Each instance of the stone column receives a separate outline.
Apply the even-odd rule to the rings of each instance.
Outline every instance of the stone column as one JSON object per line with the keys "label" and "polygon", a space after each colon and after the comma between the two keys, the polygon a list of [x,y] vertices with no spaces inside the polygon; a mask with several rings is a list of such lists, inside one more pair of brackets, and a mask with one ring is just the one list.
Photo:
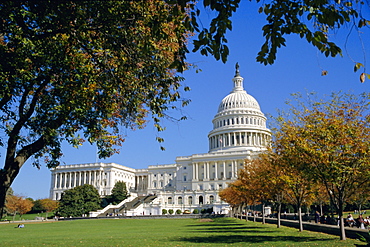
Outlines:
{"label": "stone column", "polygon": [[198,167],[197,169],[198,163],[194,163],[194,179],[197,180],[198,180],[198,174],[197,176]]}
{"label": "stone column", "polygon": [[95,188],[97,185],[97,171],[93,171],[93,184],[92,184]]}
{"label": "stone column", "polygon": [[57,188],[58,173],[54,173],[54,189]]}
{"label": "stone column", "polygon": [[63,173],[63,179],[64,177],[63,181],[64,179],[63,184],[63,188],[67,188],[67,173]]}
{"label": "stone column", "polygon": [[223,178],[221,179],[225,179],[226,177],[226,163],[227,162],[223,161]]}
{"label": "stone column", "polygon": [[210,180],[210,166],[209,162],[206,162],[206,179],[209,180]]}
{"label": "stone column", "polygon": [[78,186],[76,185],[76,181],[77,173],[75,172],[73,172],[73,187],[74,187]]}
{"label": "stone column", "polygon": [[234,178],[235,176],[235,163],[233,159],[231,162],[231,178]]}
{"label": "stone column", "polygon": [[213,179],[218,180],[218,163],[216,160],[215,165],[215,178]]}
{"label": "stone column", "polygon": [[193,171],[193,175],[192,179],[195,180],[196,179],[195,176],[195,165],[197,164],[193,163],[192,166]]}

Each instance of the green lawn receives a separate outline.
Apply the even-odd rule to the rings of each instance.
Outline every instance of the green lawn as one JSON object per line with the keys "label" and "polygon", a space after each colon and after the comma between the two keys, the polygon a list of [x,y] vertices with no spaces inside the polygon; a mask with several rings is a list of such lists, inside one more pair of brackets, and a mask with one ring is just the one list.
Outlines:
{"label": "green lawn", "polygon": [[23,229],[16,228],[17,224],[12,223],[0,224],[0,246],[352,246],[364,244],[357,240],[340,241],[339,237],[330,235],[305,231],[301,233],[296,229],[284,227],[278,229],[273,225],[242,221],[228,218],[221,218],[211,222],[205,222],[195,219],[114,219],[90,220],[60,221],[51,221],[44,223],[36,223],[26,222]]}
{"label": "green lawn", "polygon": [[[33,220],[37,217],[46,217],[46,213],[44,211],[43,213],[27,214],[22,215],[22,217],[18,214],[16,215],[14,220],[16,221],[23,220]],[[13,221],[13,216],[9,215],[4,217],[3,218],[2,220],[6,220],[5,219]],[[54,216],[54,212],[50,212],[47,214],[48,218],[49,218]]]}

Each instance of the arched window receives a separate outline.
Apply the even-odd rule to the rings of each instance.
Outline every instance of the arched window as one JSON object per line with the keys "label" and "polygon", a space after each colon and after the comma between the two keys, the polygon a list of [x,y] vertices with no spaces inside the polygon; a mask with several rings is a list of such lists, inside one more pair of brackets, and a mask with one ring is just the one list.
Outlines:
{"label": "arched window", "polygon": [[172,197],[168,197],[168,201],[167,199],[168,204],[173,204]]}
{"label": "arched window", "polygon": [[156,188],[157,186],[157,182],[155,181],[153,181],[153,188]]}
{"label": "arched window", "polygon": [[179,205],[183,204],[183,202],[182,197],[178,197],[178,203]]}
{"label": "arched window", "polygon": [[188,199],[188,204],[191,205],[193,204],[193,200],[192,196],[189,196]]}
{"label": "arched window", "polygon": [[210,202],[210,204],[213,204],[214,202],[214,196],[212,194],[209,198]]}
{"label": "arched window", "polygon": [[204,203],[203,198],[203,196],[199,196],[199,204],[203,204]]}

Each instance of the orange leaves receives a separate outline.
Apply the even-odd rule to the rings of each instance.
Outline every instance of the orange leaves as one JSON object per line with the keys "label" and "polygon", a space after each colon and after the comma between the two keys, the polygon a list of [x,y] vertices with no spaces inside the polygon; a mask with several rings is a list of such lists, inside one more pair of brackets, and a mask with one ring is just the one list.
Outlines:
{"label": "orange leaves", "polygon": [[46,198],[47,199],[42,199],[41,198],[40,203],[43,209],[47,212],[51,212],[57,209],[59,205],[59,203],[60,202],[56,201]]}
{"label": "orange leaves", "polygon": [[11,195],[6,198],[6,203],[5,205],[8,211],[13,214],[20,213],[18,214],[22,215],[30,211],[34,205],[33,202],[20,196]]}

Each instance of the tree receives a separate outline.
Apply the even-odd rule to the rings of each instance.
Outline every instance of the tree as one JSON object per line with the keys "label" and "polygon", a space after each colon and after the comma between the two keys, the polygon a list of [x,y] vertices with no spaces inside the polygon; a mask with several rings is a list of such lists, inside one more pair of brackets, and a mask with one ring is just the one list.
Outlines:
{"label": "tree", "polygon": [[236,180],[228,185],[228,187],[220,191],[219,194],[220,198],[224,201],[231,205],[233,214],[235,214],[236,208],[237,210],[238,207],[240,218],[242,214],[241,209],[247,201],[248,196],[245,192],[246,189],[240,180]]}
{"label": "tree", "polygon": [[286,157],[299,157],[299,161],[295,162],[299,167],[308,177],[324,186],[332,204],[335,208],[340,218],[341,237],[342,241],[346,239],[344,228],[343,213],[345,203],[354,195],[358,192],[358,188],[369,185],[370,177],[370,124],[369,105],[370,94],[362,94],[358,96],[340,93],[331,94],[331,99],[327,101],[314,99],[311,94],[310,99],[303,101],[299,95],[295,95],[296,104],[290,104],[291,108],[289,110],[291,117],[282,115],[278,117],[279,129],[275,136],[280,142],[285,144],[280,151]]}
{"label": "tree", "polygon": [[[311,205],[314,199],[314,193],[317,188],[317,183],[308,177],[305,170],[300,166],[305,163],[301,163],[301,156],[297,155],[296,156],[286,155],[286,157],[284,152],[282,157],[279,158],[278,163],[284,171],[283,179],[285,184],[284,192],[288,201],[295,205],[297,209],[299,224],[299,231],[303,231],[302,210],[302,206],[306,205],[307,206]],[[282,153],[279,149],[278,153]]]}
{"label": "tree", "polygon": [[32,201],[31,201],[20,196],[11,195],[7,197],[6,202],[6,207],[8,212],[12,214],[13,214],[13,222],[18,211],[19,214],[21,218],[22,216],[22,215],[30,211],[31,211],[33,205]]}
{"label": "tree", "polygon": [[177,107],[176,102],[185,105],[189,102],[181,97],[181,78],[177,73],[187,68],[185,62],[186,44],[189,34],[183,23],[186,13],[180,10],[178,5],[159,0],[147,1],[63,1],[56,2],[46,1],[13,1],[0,3],[0,14],[2,21],[0,25],[0,81],[0,126],[2,134],[0,145],[6,147],[6,155],[3,169],[0,170],[0,215],[4,206],[5,194],[25,162],[31,157],[35,158],[34,166],[40,167],[39,158],[44,157],[47,168],[59,165],[58,159],[62,156],[61,145],[63,141],[77,147],[86,140],[97,145],[100,158],[108,157],[117,152],[117,147],[124,141],[120,133],[120,126],[131,128],[142,128],[150,114],[158,131],[162,131],[160,119],[167,116],[167,109]]}
{"label": "tree", "polygon": [[80,217],[87,214],[91,211],[94,211],[100,208],[100,197],[98,192],[96,188],[91,185],[86,184],[81,186],[78,186],[72,189],[64,191],[60,200],[57,214],[63,217]]}
{"label": "tree", "polygon": [[[280,228],[281,224],[281,210],[282,204],[285,200],[286,194],[286,175],[284,167],[279,164],[279,160],[277,154],[273,153],[271,149],[269,149],[264,152],[260,154],[258,158],[253,161],[254,165],[250,168],[254,169],[252,173],[255,177],[254,179],[254,183],[258,183],[257,187],[265,193],[266,198],[272,201],[276,205],[277,213],[277,227]],[[248,173],[248,166],[247,171]]]}
{"label": "tree", "polygon": [[262,223],[265,224],[265,204],[272,198],[269,192],[269,182],[270,178],[265,174],[268,174],[264,172],[269,165],[269,162],[265,159],[258,158],[252,160],[247,163],[244,169],[240,170],[239,174],[238,179],[243,186],[244,187],[243,192],[246,193],[245,197],[252,199],[253,203],[260,202],[262,205]]}
{"label": "tree", "polygon": [[129,195],[126,187],[126,183],[122,181],[117,181],[119,182],[116,182],[111,192],[111,195],[107,196],[108,203],[117,204],[128,198]]}
{"label": "tree", "polygon": [[45,216],[46,220],[48,216],[48,213],[54,211],[58,208],[59,204],[59,202],[57,201],[52,200],[47,198],[43,199],[42,200],[41,198],[40,203],[43,209],[46,213],[46,218]]}

